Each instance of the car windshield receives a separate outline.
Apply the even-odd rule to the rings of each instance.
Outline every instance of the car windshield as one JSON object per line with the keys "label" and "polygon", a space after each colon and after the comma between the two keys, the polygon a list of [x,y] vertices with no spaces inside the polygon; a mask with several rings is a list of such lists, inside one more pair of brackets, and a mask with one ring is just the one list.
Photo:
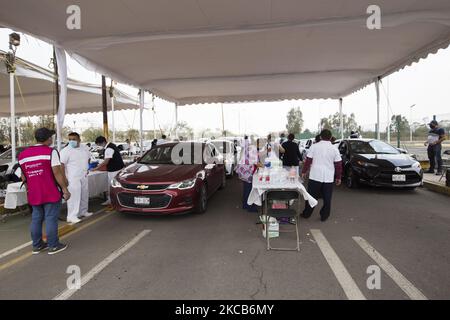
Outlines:
{"label": "car windshield", "polygon": [[[157,146],[146,152],[142,158],[137,162],[141,164],[155,165],[168,164],[172,165],[179,164],[187,164],[202,163],[202,156],[204,148],[201,143],[196,144],[192,143],[180,143],[176,144],[166,145]],[[190,152],[190,156],[187,160],[184,156],[185,152]],[[202,150],[199,154],[195,153],[194,154],[194,150]]]}
{"label": "car windshield", "polygon": [[350,145],[353,152],[357,154],[399,154],[400,152],[396,149],[390,145],[384,142],[377,140],[373,140],[371,141],[350,141]]}

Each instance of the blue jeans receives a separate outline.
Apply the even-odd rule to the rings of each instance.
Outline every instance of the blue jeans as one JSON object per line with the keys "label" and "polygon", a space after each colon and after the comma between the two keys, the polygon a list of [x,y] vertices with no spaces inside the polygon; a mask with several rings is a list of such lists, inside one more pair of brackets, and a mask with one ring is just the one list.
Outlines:
{"label": "blue jeans", "polygon": [[58,218],[60,213],[61,205],[61,201],[53,203],[48,203],[37,206],[32,206],[32,219],[30,228],[33,248],[39,248],[43,242],[42,237],[42,233],[43,223],[45,219],[48,246],[52,248],[57,247],[59,243],[58,232]]}
{"label": "blue jeans", "polygon": [[441,153],[442,149],[442,145],[441,144],[437,144],[433,146],[428,146],[427,153],[428,151],[428,156],[430,163],[430,170],[434,170],[437,163],[437,168],[439,172],[442,171],[442,165],[443,163]]}

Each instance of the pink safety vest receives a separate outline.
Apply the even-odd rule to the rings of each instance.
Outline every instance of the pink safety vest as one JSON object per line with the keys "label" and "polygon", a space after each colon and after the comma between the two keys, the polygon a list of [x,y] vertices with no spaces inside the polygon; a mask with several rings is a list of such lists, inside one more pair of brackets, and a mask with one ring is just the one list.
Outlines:
{"label": "pink safety vest", "polygon": [[28,203],[35,206],[44,204],[57,202],[61,200],[61,192],[55,180],[51,165],[51,156],[53,149],[44,145],[39,145],[30,147],[21,152],[19,156],[19,163],[26,179],[28,194]]}

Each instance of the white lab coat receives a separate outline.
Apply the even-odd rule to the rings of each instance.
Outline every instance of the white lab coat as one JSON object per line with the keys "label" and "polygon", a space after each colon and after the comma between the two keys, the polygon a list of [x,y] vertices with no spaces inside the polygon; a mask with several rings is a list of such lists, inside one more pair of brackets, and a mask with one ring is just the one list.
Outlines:
{"label": "white lab coat", "polygon": [[75,148],[68,146],[61,151],[61,161],[64,165],[66,174],[69,184],[68,189],[71,194],[70,198],[67,202],[68,211],[67,220],[74,220],[79,217],[79,216],[88,212],[88,199],[89,197],[88,180],[87,176],[90,157],[90,152],[86,147],[82,146]]}

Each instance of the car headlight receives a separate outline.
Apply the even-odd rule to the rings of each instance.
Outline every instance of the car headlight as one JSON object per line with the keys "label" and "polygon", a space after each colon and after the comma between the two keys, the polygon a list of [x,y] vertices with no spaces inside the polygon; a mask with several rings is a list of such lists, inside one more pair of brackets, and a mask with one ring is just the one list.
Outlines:
{"label": "car headlight", "polygon": [[357,161],[357,164],[364,167],[378,167],[378,165],[371,163],[363,161],[359,161],[361,160]]}
{"label": "car headlight", "polygon": [[192,179],[181,181],[183,182],[175,183],[173,184],[168,187],[168,189],[181,189],[179,190],[189,189],[193,187],[194,187],[197,177]]}
{"label": "car headlight", "polygon": [[111,186],[114,188],[118,188],[122,187],[121,183],[115,178],[114,177],[111,181]]}

